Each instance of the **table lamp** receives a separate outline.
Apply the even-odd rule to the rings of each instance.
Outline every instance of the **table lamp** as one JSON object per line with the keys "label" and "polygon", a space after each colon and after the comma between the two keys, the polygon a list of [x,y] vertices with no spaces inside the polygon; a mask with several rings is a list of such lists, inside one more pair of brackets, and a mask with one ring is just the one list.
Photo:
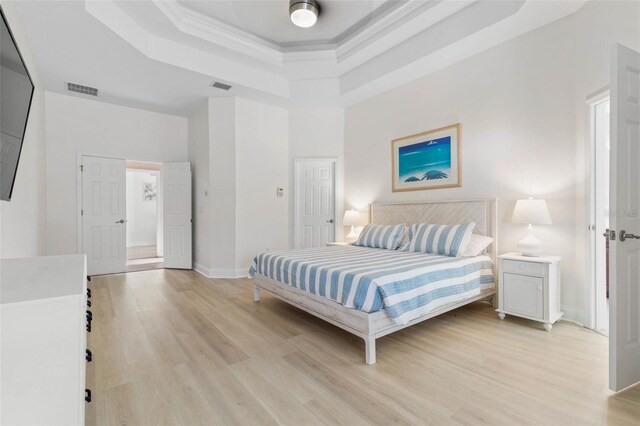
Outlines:
{"label": "table lamp", "polygon": [[343,219],[343,226],[351,226],[350,233],[345,237],[346,241],[351,242],[355,241],[359,237],[355,230],[355,226],[361,226],[361,219],[360,212],[354,209],[350,209],[345,211]]}
{"label": "table lamp", "polygon": [[516,223],[527,224],[528,231],[526,236],[518,242],[518,248],[522,250],[522,256],[539,256],[542,251],[542,243],[535,235],[533,231],[533,225],[550,225],[552,223],[546,201],[542,199],[535,199],[531,198],[525,199],[517,200],[511,222]]}

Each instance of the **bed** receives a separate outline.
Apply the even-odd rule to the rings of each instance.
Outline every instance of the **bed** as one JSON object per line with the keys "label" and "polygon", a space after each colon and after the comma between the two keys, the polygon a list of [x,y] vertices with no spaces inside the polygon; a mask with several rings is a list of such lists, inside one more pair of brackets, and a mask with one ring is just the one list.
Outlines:
{"label": "bed", "polygon": [[454,224],[476,222],[475,233],[489,236],[495,239],[485,254],[469,258],[462,258],[353,246],[335,246],[309,249],[274,251],[257,255],[251,267],[249,275],[255,278],[254,301],[259,302],[261,290],[360,337],[365,341],[365,359],[367,364],[376,363],[375,342],[378,338],[467,304],[480,300],[492,301],[496,287],[495,259],[497,254],[497,200],[463,200],[425,203],[372,204],[370,208],[370,221],[377,224],[424,223]]}

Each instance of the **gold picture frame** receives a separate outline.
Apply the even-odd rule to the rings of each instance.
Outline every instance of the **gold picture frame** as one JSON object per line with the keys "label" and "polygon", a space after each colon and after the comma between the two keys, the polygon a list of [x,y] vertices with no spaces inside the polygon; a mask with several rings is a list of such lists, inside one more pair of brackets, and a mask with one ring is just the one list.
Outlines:
{"label": "gold picture frame", "polygon": [[461,123],[451,125],[397,139],[391,141],[392,181],[392,192],[398,192],[420,190],[450,188],[462,186],[461,165]]}

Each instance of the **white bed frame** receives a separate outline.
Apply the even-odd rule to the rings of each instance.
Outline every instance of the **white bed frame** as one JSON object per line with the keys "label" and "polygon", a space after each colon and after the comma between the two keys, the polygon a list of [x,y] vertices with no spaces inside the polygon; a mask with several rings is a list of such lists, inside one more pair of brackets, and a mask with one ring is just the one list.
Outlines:
{"label": "white bed frame", "polygon": [[[365,358],[367,364],[374,364],[376,360],[375,340],[381,337],[478,300],[493,300],[497,286],[490,290],[466,300],[446,305],[421,317],[415,319],[404,325],[398,325],[385,310],[369,313],[346,307],[332,300],[303,291],[289,285],[278,282],[261,274],[255,274],[254,302],[260,302],[260,290],[265,290],[275,297],[345,330],[362,338],[365,342]],[[494,275],[497,285],[496,260],[498,252],[497,199],[489,200],[470,200],[409,203],[372,204],[370,208],[370,221],[377,224],[422,223],[455,224],[476,222],[475,233],[490,236],[495,241],[488,249],[488,253],[494,262]]]}

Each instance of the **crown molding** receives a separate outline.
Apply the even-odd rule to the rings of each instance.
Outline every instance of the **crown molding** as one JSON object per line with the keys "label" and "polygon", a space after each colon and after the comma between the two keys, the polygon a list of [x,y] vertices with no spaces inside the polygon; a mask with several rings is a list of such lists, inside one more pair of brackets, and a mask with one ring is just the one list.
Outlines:
{"label": "crown molding", "polygon": [[[151,30],[143,14],[135,18],[113,0],[85,0],[85,8],[89,13],[149,58],[233,84],[236,95],[269,99],[274,101],[307,105],[342,106],[349,105],[437,70],[532,29],[574,12],[587,0],[551,3],[528,0],[509,2],[491,2],[480,0],[431,0],[427,1],[411,0],[388,9],[357,31],[351,31],[340,44],[318,45],[311,47],[293,46],[283,49],[277,45],[240,29],[218,21],[186,8],[172,0],[151,0],[147,7],[157,15],[156,8],[173,23],[158,33]],[[191,41],[181,33],[195,38]]]}
{"label": "crown molding", "polygon": [[151,0],[154,4],[173,24],[181,32],[203,39],[212,43],[265,61],[269,63],[278,65],[282,63],[283,53],[279,45],[257,36],[241,29],[187,8],[181,5],[175,0]]}
{"label": "crown molding", "polygon": [[[420,27],[420,22],[434,20],[429,18],[432,8],[454,12],[478,0],[464,0],[452,2],[441,0],[410,0],[389,7],[379,16],[372,20],[363,19],[331,40],[309,42],[277,43],[183,6],[176,0],[152,0],[153,4],[162,12],[179,31],[228,49],[266,62],[272,65],[280,65],[285,61],[293,61],[322,58],[329,59],[328,51],[332,51],[337,64],[357,55],[365,48],[371,51],[370,56],[381,53],[381,49],[388,49],[423,30],[424,26]],[[405,28],[406,24],[414,22],[409,31]],[[381,38],[386,38],[384,43],[378,44]]]}
{"label": "crown molding", "polygon": [[241,63],[214,53],[206,52],[196,47],[152,34],[146,30],[119,7],[114,0],[86,0],[85,5],[85,10],[96,19],[109,28],[115,33],[148,58],[189,70],[227,82],[245,87],[267,95],[279,98],[288,99],[290,95],[289,81],[281,75],[268,72],[261,68]]}
{"label": "crown molding", "polygon": [[372,34],[367,42],[363,41],[357,45],[347,46],[349,49],[341,52],[342,56],[336,51],[339,73],[343,75],[411,39],[419,36],[435,25],[455,15],[470,6],[476,4],[478,0],[461,0],[459,1],[439,1],[429,7],[420,8],[420,13],[410,17],[405,16],[403,21],[389,22],[385,30],[381,29],[374,38]]}
{"label": "crown molding", "polygon": [[360,49],[375,42],[381,37],[389,32],[393,28],[398,28],[408,22],[432,8],[435,4],[439,3],[443,0],[409,0],[401,6],[380,17],[374,22],[361,28],[339,42],[336,51],[336,55],[339,62],[344,60]]}

